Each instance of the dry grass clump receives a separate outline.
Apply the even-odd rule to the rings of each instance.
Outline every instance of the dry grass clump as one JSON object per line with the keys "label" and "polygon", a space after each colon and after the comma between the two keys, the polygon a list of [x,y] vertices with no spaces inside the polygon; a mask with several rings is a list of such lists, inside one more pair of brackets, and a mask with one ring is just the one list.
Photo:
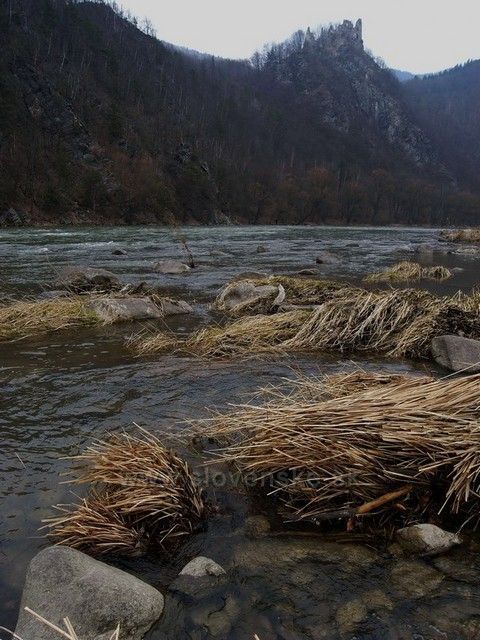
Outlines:
{"label": "dry grass clump", "polygon": [[442,231],[439,238],[441,241],[454,242],[463,242],[480,243],[480,228],[467,228],[469,229],[453,230],[446,230]]}
{"label": "dry grass clump", "polygon": [[344,352],[359,352],[380,353],[392,357],[428,358],[430,354],[430,341],[436,335],[462,332],[466,337],[479,338],[480,332],[479,295],[470,296],[438,297],[428,292],[408,289],[404,290],[370,291],[351,287],[338,290],[314,311],[294,311],[273,316],[256,316],[243,318],[223,327],[207,328],[191,336],[182,348],[199,355],[211,357],[225,357],[237,355],[248,355],[264,352],[281,352],[330,350]]}
{"label": "dry grass clump", "polygon": [[398,263],[391,267],[381,272],[371,274],[365,277],[364,281],[369,283],[390,282],[398,282],[425,279],[445,280],[451,277],[452,273],[448,268],[441,266],[427,267],[423,267],[419,264],[414,262],[404,261]]}
{"label": "dry grass clump", "polygon": [[158,354],[174,350],[182,347],[183,342],[172,333],[170,334],[166,332],[159,332],[147,334],[144,332],[131,336],[127,341],[127,346],[136,352],[140,356],[147,356],[153,354]]}
{"label": "dry grass clump", "polygon": [[293,338],[310,315],[309,311],[300,310],[272,315],[259,315],[242,318],[225,326],[214,326],[205,328],[189,337],[182,346],[182,349],[189,353],[211,358],[232,356],[238,354],[244,355],[277,351],[280,346],[289,339]]}
{"label": "dry grass clump", "polygon": [[16,340],[43,333],[65,329],[70,327],[96,324],[98,320],[94,313],[89,310],[84,300],[77,298],[59,298],[54,300],[38,301],[22,301],[0,307],[0,341]]}
{"label": "dry grass clump", "polygon": [[371,513],[398,517],[403,523],[433,516],[453,517],[463,523],[477,521],[480,516],[480,400],[479,393],[480,375],[460,379],[434,380],[423,378],[355,373],[311,382],[310,388],[298,395],[278,391],[273,396],[271,389],[264,404],[241,406],[226,414],[216,416],[210,423],[198,427],[224,445],[215,453],[221,461],[236,465],[241,472],[280,498],[287,518],[295,520],[318,521]]}
{"label": "dry grass clump", "polygon": [[107,441],[99,441],[74,458],[76,465],[72,472],[74,476],[73,484],[91,484],[90,494],[78,505],[58,505],[61,515],[45,520],[49,530],[49,536],[58,542],[95,555],[110,553],[125,555],[137,555],[144,552],[152,543],[164,548],[174,541],[191,533],[198,527],[205,513],[205,506],[200,489],[187,463],[166,447],[154,436],[143,431],[137,437],[125,433],[114,435]]}

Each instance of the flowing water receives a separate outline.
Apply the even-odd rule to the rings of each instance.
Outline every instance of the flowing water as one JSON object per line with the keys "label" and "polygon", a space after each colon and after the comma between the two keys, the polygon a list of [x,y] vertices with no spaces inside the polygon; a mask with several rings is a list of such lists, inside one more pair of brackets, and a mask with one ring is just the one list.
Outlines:
{"label": "flowing water", "polygon": [[[327,537],[292,534],[270,512],[270,504],[237,488],[219,487],[215,495],[219,508],[206,527],[178,550],[174,557],[149,557],[120,565],[166,592],[179,569],[194,555],[206,555],[220,562],[228,571],[226,582],[206,593],[189,595],[171,591],[162,621],[150,634],[154,639],[223,638],[298,639],[362,638],[467,640],[480,637],[480,574],[476,541],[436,561],[395,562],[386,552],[363,545],[342,544]],[[244,400],[259,387],[295,376],[297,372],[330,372],[355,367],[355,363],[330,356],[299,357],[294,359],[212,362],[169,356],[134,359],[123,343],[136,327],[120,325],[55,333],[11,344],[0,344],[0,504],[0,625],[14,626],[26,567],[31,557],[46,543],[38,529],[54,503],[72,501],[70,490],[58,476],[69,464],[61,458],[78,452],[94,437],[137,423],[149,429],[183,429],[183,419],[208,415],[209,410]],[[176,331],[187,332],[212,321],[207,306],[224,283],[241,272],[294,273],[303,268],[317,268],[319,274],[356,281],[366,274],[411,256],[418,243],[436,243],[437,231],[426,229],[377,229],[277,227],[189,228],[173,231],[157,228],[123,228],[0,230],[0,299],[41,295],[64,265],[85,265],[108,268],[127,282],[146,281],[192,303],[196,315],[177,318],[167,324]],[[463,268],[449,282],[427,285],[440,293],[471,289],[478,277],[477,260],[445,254],[439,244],[434,263]],[[183,258],[180,236],[185,236],[198,266],[181,277],[155,274],[153,262],[168,258]],[[274,535],[253,542],[242,528],[247,516],[266,513],[274,524]],[[425,364],[408,362],[383,362],[361,359],[362,367],[400,371],[425,370]],[[317,252],[327,249],[341,258],[335,266],[314,265]],[[125,249],[125,256],[113,256],[113,249]],[[257,253],[258,244],[267,250]]]}

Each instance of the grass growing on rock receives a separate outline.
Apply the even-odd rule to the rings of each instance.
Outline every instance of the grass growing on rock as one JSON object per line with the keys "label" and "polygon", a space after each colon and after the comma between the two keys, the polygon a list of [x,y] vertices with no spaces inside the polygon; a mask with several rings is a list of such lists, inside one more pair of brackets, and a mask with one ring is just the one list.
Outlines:
{"label": "grass growing on rock", "polygon": [[460,293],[452,297],[438,297],[428,292],[410,289],[400,290],[373,291],[345,286],[331,293],[326,301],[313,310],[299,310],[271,315],[246,316],[222,326],[207,327],[183,340],[177,339],[164,333],[134,341],[133,348],[142,355],[160,352],[171,348],[181,352],[212,358],[250,356],[265,353],[282,353],[324,351],[333,351],[345,353],[362,352],[397,357],[428,358],[430,354],[430,344],[433,337],[445,334],[461,334],[473,338],[480,338],[480,294],[468,296]]}
{"label": "grass growing on rock", "polygon": [[249,481],[256,480],[272,494],[280,499],[286,518],[314,522],[342,518],[348,519],[370,514],[392,517],[404,524],[430,518],[453,518],[458,522],[476,524],[480,517],[480,408],[478,391],[480,376],[443,380],[420,377],[357,372],[318,379],[299,379],[292,390],[281,388],[268,389],[262,403],[242,405],[195,426],[194,431],[218,442],[215,458],[236,466]]}
{"label": "grass growing on rock", "polygon": [[278,275],[262,279],[256,279],[252,280],[256,286],[269,285],[282,285],[285,291],[286,297],[286,301],[291,305],[316,305],[320,304],[330,296],[334,292],[349,286],[347,283],[338,282],[326,279],[315,279]]}
{"label": "grass growing on rock", "polygon": [[413,281],[423,279],[444,280],[448,279],[452,276],[452,272],[448,268],[441,266],[427,267],[423,267],[419,264],[414,262],[403,261],[381,272],[371,274],[365,277],[364,281],[368,283],[390,282],[391,283],[407,281]]}
{"label": "grass growing on rock", "polygon": [[45,520],[51,539],[94,555],[113,553],[121,555],[140,555],[151,545],[164,548],[192,533],[200,525],[205,513],[205,505],[201,491],[188,464],[165,446],[154,436],[142,430],[139,435],[117,434],[105,441],[99,441],[74,458],[76,465],[72,471],[75,484],[90,484],[90,493],[78,505],[57,505],[60,515]]}
{"label": "grass growing on rock", "polygon": [[73,327],[97,324],[99,320],[93,312],[89,310],[84,300],[80,298],[59,298],[45,301],[20,301],[4,306],[0,306],[0,341],[7,341],[20,339],[35,335]]}

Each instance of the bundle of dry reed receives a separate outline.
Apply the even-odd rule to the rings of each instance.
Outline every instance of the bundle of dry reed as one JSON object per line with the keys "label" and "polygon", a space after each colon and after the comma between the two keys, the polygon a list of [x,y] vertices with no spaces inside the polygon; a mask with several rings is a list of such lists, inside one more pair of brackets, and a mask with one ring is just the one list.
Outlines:
{"label": "bundle of dry reed", "polygon": [[[158,353],[170,350],[207,357],[253,356],[263,353],[277,353],[308,350],[331,350],[345,352],[367,352],[384,354],[393,357],[429,358],[432,337],[444,334],[458,334],[473,338],[480,338],[480,293],[469,295],[459,293],[452,297],[439,297],[428,292],[410,289],[369,290],[340,284],[337,288],[321,288],[321,293],[316,292],[308,286],[308,295],[322,297],[304,298],[300,302],[317,301],[314,309],[299,309],[272,315],[259,315],[243,317],[223,326],[209,326],[183,340],[168,334],[140,335],[131,341],[132,348],[140,355]],[[297,295],[302,296],[299,288]],[[288,282],[282,278],[288,288]]]}
{"label": "bundle of dry reed", "polygon": [[42,301],[21,301],[0,307],[0,341],[16,340],[34,335],[63,329],[75,326],[89,325],[98,323],[98,319],[93,312],[89,310],[84,300],[78,297],[70,298],[71,297]]}
{"label": "bundle of dry reed", "polygon": [[222,357],[263,353],[322,350],[331,350],[343,352],[368,352],[385,354],[390,357],[429,358],[431,339],[437,335],[461,333],[467,337],[476,338],[480,337],[480,316],[478,295],[471,296],[439,297],[424,291],[408,290],[367,291],[363,289],[350,287],[333,292],[329,299],[313,311],[301,310],[270,316],[256,316],[242,318],[223,327],[210,327],[190,336],[180,348],[185,351],[208,357]]}
{"label": "bundle of dry reed", "polygon": [[151,543],[163,547],[175,540],[191,533],[199,524],[204,516],[205,506],[200,489],[187,463],[162,445],[158,438],[144,431],[137,436],[124,433],[114,435],[107,441],[99,441],[74,458],[76,464],[72,471],[74,478],[71,482],[78,484],[91,483],[90,494],[78,505],[58,505],[61,515],[45,520],[50,536],[59,542],[93,554],[115,553],[125,555],[137,555],[144,552]]}
{"label": "bundle of dry reed", "polygon": [[452,273],[448,268],[441,266],[427,267],[423,267],[419,264],[414,262],[404,261],[398,263],[391,267],[381,272],[371,274],[365,277],[364,281],[369,283],[388,282],[398,282],[425,279],[445,280],[451,277]]}
{"label": "bundle of dry reed", "polygon": [[[374,508],[381,513],[397,514],[403,522],[419,520],[426,512],[457,517],[462,522],[480,517],[480,375],[467,378],[439,381],[424,378],[361,374],[312,381],[308,392],[295,395],[269,392],[266,404],[241,406],[226,414],[217,416],[209,423],[200,425],[201,431],[225,444],[216,453],[221,460],[236,465],[241,471],[279,497],[289,519],[315,521],[370,512]],[[347,385],[353,385],[352,393],[346,390]]]}
{"label": "bundle of dry reed", "polygon": [[441,241],[456,242],[465,242],[480,243],[480,228],[466,228],[468,229],[454,230],[446,230],[442,231],[439,238]]}

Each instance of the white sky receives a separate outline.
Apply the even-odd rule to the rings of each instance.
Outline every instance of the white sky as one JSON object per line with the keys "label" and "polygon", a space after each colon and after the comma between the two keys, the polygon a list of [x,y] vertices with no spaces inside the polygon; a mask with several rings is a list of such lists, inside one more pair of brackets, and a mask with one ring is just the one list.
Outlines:
{"label": "white sky", "polygon": [[365,46],[381,57],[392,67],[417,73],[432,72],[451,67],[468,59],[480,59],[480,0],[324,0],[117,0],[140,18],[149,17],[160,39],[179,45],[225,57],[238,58],[250,57],[256,49],[261,49],[265,43],[283,40],[300,28],[312,27],[348,19],[363,18]]}

